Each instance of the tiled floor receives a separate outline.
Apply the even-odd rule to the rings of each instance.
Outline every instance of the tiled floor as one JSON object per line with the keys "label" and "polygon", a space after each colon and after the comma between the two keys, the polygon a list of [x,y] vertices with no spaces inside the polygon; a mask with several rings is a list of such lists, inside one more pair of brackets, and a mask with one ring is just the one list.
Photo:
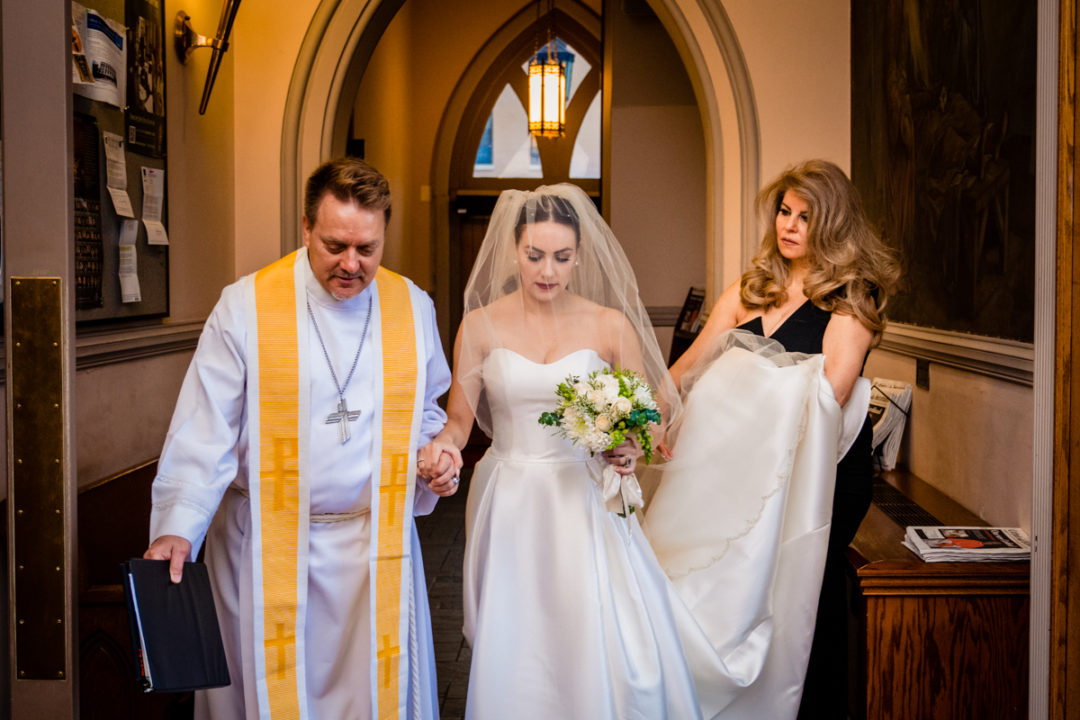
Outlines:
{"label": "tiled floor", "polygon": [[441,720],[461,720],[464,716],[471,653],[462,636],[462,566],[465,538],[465,508],[468,489],[468,472],[463,472],[460,490],[450,498],[441,499],[432,515],[417,518],[418,533],[420,537],[427,580],[440,699]]}

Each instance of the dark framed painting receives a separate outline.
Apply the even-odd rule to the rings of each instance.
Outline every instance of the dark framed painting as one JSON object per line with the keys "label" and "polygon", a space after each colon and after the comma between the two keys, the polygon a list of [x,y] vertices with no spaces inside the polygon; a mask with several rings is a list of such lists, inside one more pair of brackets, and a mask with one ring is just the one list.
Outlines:
{"label": "dark framed painting", "polygon": [[884,240],[899,252],[904,270],[903,289],[886,309],[890,320],[926,327],[1032,343],[1034,325],[1036,66],[1036,3],[989,0],[851,0],[852,176],[868,213]]}

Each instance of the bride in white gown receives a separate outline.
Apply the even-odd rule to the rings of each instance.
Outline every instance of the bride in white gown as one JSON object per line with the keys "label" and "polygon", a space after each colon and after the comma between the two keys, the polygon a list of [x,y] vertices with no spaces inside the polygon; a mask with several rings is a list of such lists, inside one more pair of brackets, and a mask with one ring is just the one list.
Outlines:
{"label": "bride in white gown", "polygon": [[[602,470],[609,464],[622,478],[621,492],[640,505],[635,475],[640,450],[630,442],[595,457],[538,423],[540,413],[554,409],[558,383],[608,366],[636,370],[655,388],[666,421],[680,414],[680,401],[665,367],[626,258],[588,197],[573,185],[557,185],[531,192],[509,191],[501,195],[466,290],[466,312],[455,345],[455,377],[448,404],[446,429],[420,453],[420,469],[436,467],[442,452],[452,454],[457,468],[474,419],[492,438],[491,448],[475,468],[468,499],[464,587],[465,635],[473,650],[466,713],[468,718],[615,718],[782,717],[794,715],[812,629],[831,500],[831,478],[841,441],[841,413],[822,374],[820,358],[805,360],[736,348],[701,366],[663,483],[642,530],[640,511],[621,515],[603,494]],[[740,416],[723,410],[732,401],[752,410]]]}

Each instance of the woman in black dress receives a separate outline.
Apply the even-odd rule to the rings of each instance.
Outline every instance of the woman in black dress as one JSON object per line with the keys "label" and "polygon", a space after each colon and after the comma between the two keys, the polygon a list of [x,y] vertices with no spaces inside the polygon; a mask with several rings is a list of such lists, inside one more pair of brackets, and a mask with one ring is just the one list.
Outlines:
{"label": "woman in black dress", "polygon": [[[809,160],[787,170],[757,196],[767,230],[751,268],[722,294],[698,338],[670,370],[676,383],[721,333],[737,327],[778,341],[788,352],[825,353],[825,374],[841,407],[848,401],[871,346],[878,340],[885,325],[884,308],[900,274],[895,257],[868,226],[853,184],[837,166],[824,160]],[[798,718],[844,718],[846,714],[847,649],[844,554],[869,506],[871,495],[871,425],[868,418],[858,438],[838,465],[828,550],[813,642]]]}

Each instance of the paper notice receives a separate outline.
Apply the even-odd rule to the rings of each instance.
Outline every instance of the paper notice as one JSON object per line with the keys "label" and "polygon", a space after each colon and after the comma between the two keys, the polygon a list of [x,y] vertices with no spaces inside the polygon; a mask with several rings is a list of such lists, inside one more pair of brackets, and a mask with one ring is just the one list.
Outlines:
{"label": "paper notice", "polygon": [[143,194],[143,209],[142,220],[147,221],[160,221],[164,195],[164,169],[143,166],[141,170]]}
{"label": "paper notice", "polygon": [[107,175],[107,187],[117,215],[123,217],[136,218],[134,208],[126,190],[127,181],[125,153],[123,147],[123,138],[119,135],[103,131],[102,135],[105,151]]}
{"label": "paper notice", "polygon": [[130,198],[125,190],[111,187],[107,188],[112,199],[116,214],[122,217],[135,218],[135,213]]}
{"label": "paper notice", "polygon": [[118,246],[135,246],[138,232],[138,221],[133,219],[122,221],[119,235]]}
{"label": "paper notice", "polygon": [[166,230],[163,224],[157,221],[143,221],[147,231],[147,242],[151,245],[168,245],[169,243]]}
{"label": "paper notice", "polygon": [[147,242],[151,245],[168,245],[168,240],[166,230],[161,220],[165,186],[165,173],[163,169],[148,167],[142,167],[143,209],[142,218],[147,231]]}
{"label": "paper notice", "polygon": [[142,298],[138,275],[137,255],[134,241],[137,234],[138,224],[136,220],[124,220],[121,227],[119,248],[119,262],[118,275],[123,303],[140,302]]}
{"label": "paper notice", "polygon": [[107,186],[126,190],[127,182],[126,162],[122,136],[103,130],[102,135],[106,158],[107,180]]}

